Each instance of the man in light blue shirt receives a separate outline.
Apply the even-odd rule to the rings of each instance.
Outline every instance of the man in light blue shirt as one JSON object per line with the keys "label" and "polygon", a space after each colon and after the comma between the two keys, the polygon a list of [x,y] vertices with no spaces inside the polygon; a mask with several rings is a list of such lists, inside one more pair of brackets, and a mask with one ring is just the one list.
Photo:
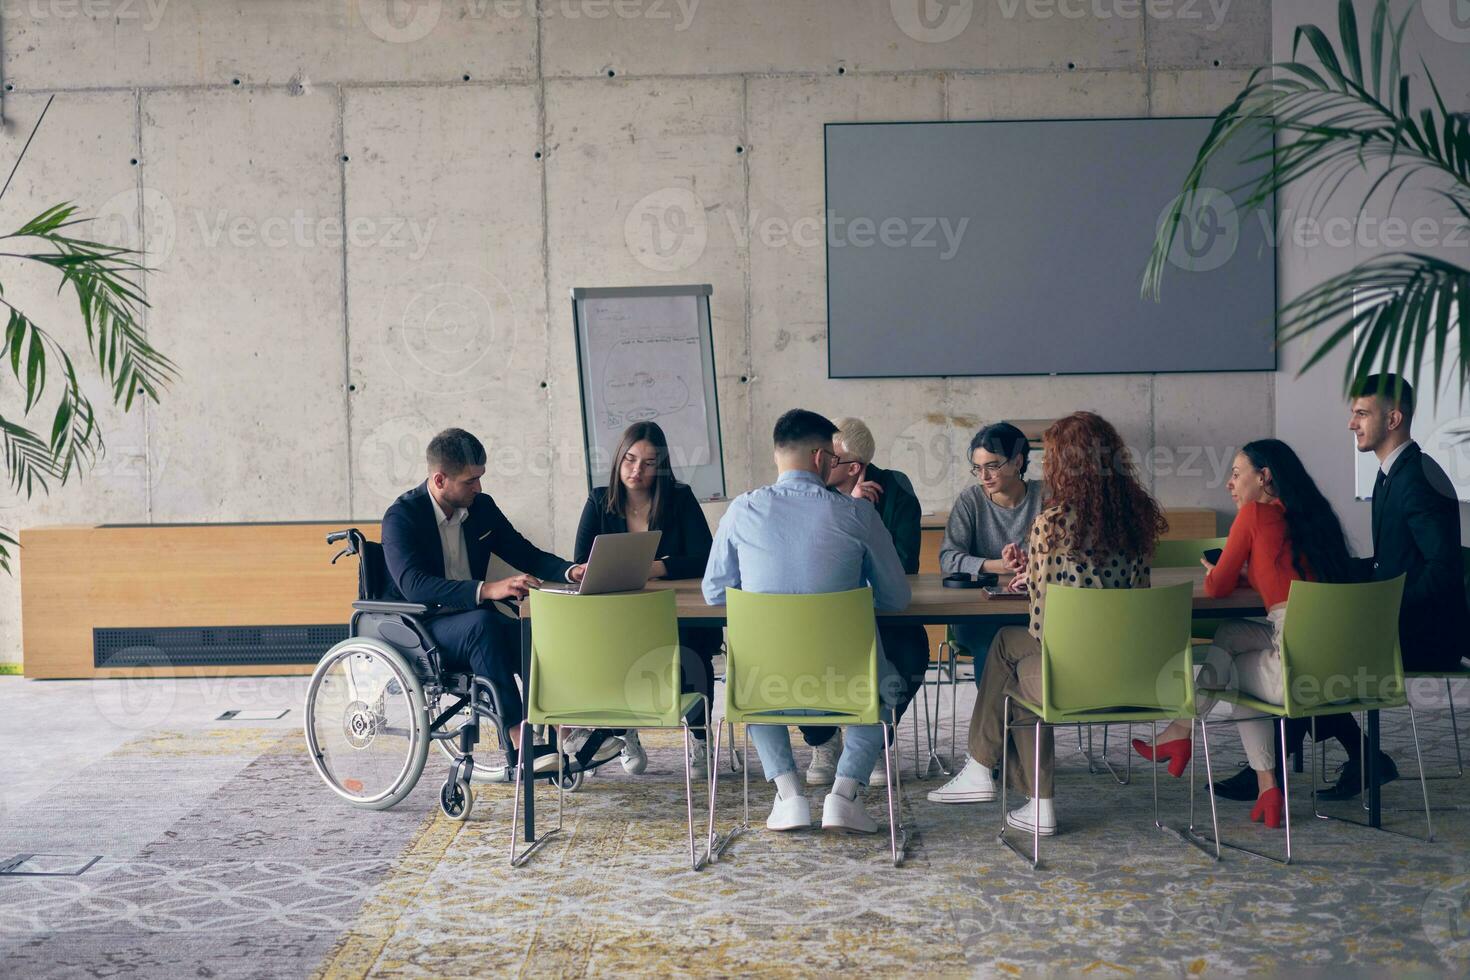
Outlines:
{"label": "man in light blue shirt", "polygon": [[[833,467],[844,462],[833,452],[834,423],[815,413],[795,408],[778,419],[773,435],[778,482],[738,496],[720,521],[703,582],[703,595],[710,605],[723,605],[727,587],[765,594],[806,594],[839,592],[871,585],[877,610],[900,610],[907,607],[912,593],[892,540],[873,505],[867,500],[831,492],[825,484]],[[880,726],[849,727],[832,789],[823,806],[823,828],[874,833],[878,826],[857,800],[884,745]],[[749,728],[768,780],[776,783],[777,797],[766,826],[774,830],[795,830],[811,825],[810,804],[802,792],[786,726],[756,725]],[[880,657],[880,686],[888,702],[898,674]]]}

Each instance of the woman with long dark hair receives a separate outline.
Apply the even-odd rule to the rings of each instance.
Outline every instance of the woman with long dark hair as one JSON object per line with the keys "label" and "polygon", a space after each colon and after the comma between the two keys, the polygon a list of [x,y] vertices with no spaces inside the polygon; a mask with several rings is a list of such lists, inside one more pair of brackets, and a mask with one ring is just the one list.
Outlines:
{"label": "woman with long dark hair", "polygon": [[[583,508],[574,548],[577,563],[586,562],[597,534],[661,530],[658,555],[651,571],[652,578],[686,579],[703,577],[713,538],[692,488],[675,480],[665,433],[654,421],[642,421],[627,427],[612,460],[607,486],[594,489]],[[713,697],[713,658],[722,644],[722,632],[719,628],[679,627],[685,689]],[[637,775],[648,762],[635,730],[624,735],[621,761],[626,771]],[[702,741],[692,748],[691,762],[697,775],[705,774],[705,754]],[[705,738],[703,706],[695,707],[689,724],[702,726],[694,732],[696,740]]]}
{"label": "woman with long dark hair", "polygon": [[[1007,768],[1015,786],[1031,800],[1005,816],[1009,825],[1027,833],[1054,834],[1057,826],[1053,798],[1053,736],[1049,727],[1040,734],[1040,771],[1036,786],[1031,786],[1035,741],[1034,728],[1023,724],[1007,733],[1002,715],[1007,695],[1039,702],[1041,638],[1047,588],[1052,583],[1085,588],[1141,588],[1150,585],[1150,559],[1159,536],[1168,528],[1160,507],[1139,482],[1130,455],[1115,428],[1095,413],[1079,412],[1055,422],[1043,435],[1043,477],[1051,492],[1050,501],[1029,530],[1025,569],[1012,582],[1013,589],[1029,591],[1030,627],[1004,627],[996,634],[985,663],[969,731],[969,758],[954,779],[927,797],[935,803],[966,803],[992,800],[998,795],[990,772],[1008,752]],[[1024,724],[1035,717],[1012,704],[1013,721]]]}
{"label": "woman with long dark hair", "polygon": [[[1246,444],[1234,458],[1228,489],[1239,510],[1217,565],[1201,560],[1207,569],[1205,592],[1213,597],[1228,596],[1244,581],[1261,595],[1269,614],[1263,619],[1232,620],[1220,626],[1200,676],[1199,715],[1207,715],[1217,701],[1205,689],[1234,689],[1277,705],[1284,701],[1280,642],[1291,581],[1350,582],[1357,577],[1339,519],[1292,449],[1279,439],[1263,439]],[[1256,803],[1250,817],[1271,827],[1281,826],[1284,802],[1276,771],[1276,753],[1270,720],[1258,715],[1236,721],[1256,783]],[[1170,774],[1180,776],[1193,753],[1190,722],[1175,720],[1159,738],[1157,761],[1168,761]],[[1153,748],[1144,740],[1133,740],[1134,749],[1146,758],[1154,759]]]}

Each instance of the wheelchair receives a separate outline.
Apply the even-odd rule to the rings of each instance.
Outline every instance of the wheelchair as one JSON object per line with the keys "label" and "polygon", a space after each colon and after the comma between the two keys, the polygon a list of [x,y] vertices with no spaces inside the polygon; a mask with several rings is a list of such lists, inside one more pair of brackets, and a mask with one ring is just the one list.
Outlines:
{"label": "wheelchair", "polygon": [[[446,670],[425,624],[439,611],[436,607],[406,601],[391,582],[381,544],[367,540],[356,527],[328,534],[327,543],[347,542],[331,561],[354,555],[359,559],[358,599],[354,603],[348,636],[325,653],[313,673],[306,696],[304,729],[312,764],[329,788],[352,806],[372,810],[387,810],[412,793],[427,763],[430,743],[437,743],[450,763],[439,796],[440,808],[451,820],[467,820],[475,802],[472,784],[482,721],[494,727],[501,746],[509,745],[498,694],[490,684],[466,670]],[[559,776],[555,770],[535,775],[575,792],[580,786],[586,769],[572,768]]]}

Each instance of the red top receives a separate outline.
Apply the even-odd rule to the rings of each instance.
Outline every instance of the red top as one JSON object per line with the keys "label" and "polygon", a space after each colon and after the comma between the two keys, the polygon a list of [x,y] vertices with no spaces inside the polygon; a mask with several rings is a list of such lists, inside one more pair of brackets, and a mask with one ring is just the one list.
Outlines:
{"label": "red top", "polygon": [[[1204,587],[1209,596],[1217,598],[1228,596],[1237,586],[1242,568],[1246,566],[1247,581],[1261,596],[1268,609],[1287,601],[1291,581],[1303,578],[1294,568],[1284,509],[1278,500],[1267,503],[1249,502],[1241,507],[1231,529],[1219,563],[1206,576]],[[1316,577],[1310,574],[1306,578],[1311,581]]]}

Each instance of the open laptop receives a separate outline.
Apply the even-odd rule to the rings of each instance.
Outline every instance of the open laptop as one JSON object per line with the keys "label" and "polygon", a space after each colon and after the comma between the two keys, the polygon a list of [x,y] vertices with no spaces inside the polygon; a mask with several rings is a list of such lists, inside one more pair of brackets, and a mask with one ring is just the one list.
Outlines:
{"label": "open laptop", "polygon": [[582,581],[575,584],[542,584],[541,591],[586,595],[642,590],[648,579],[662,532],[655,530],[644,532],[609,533],[598,535],[594,540]]}

